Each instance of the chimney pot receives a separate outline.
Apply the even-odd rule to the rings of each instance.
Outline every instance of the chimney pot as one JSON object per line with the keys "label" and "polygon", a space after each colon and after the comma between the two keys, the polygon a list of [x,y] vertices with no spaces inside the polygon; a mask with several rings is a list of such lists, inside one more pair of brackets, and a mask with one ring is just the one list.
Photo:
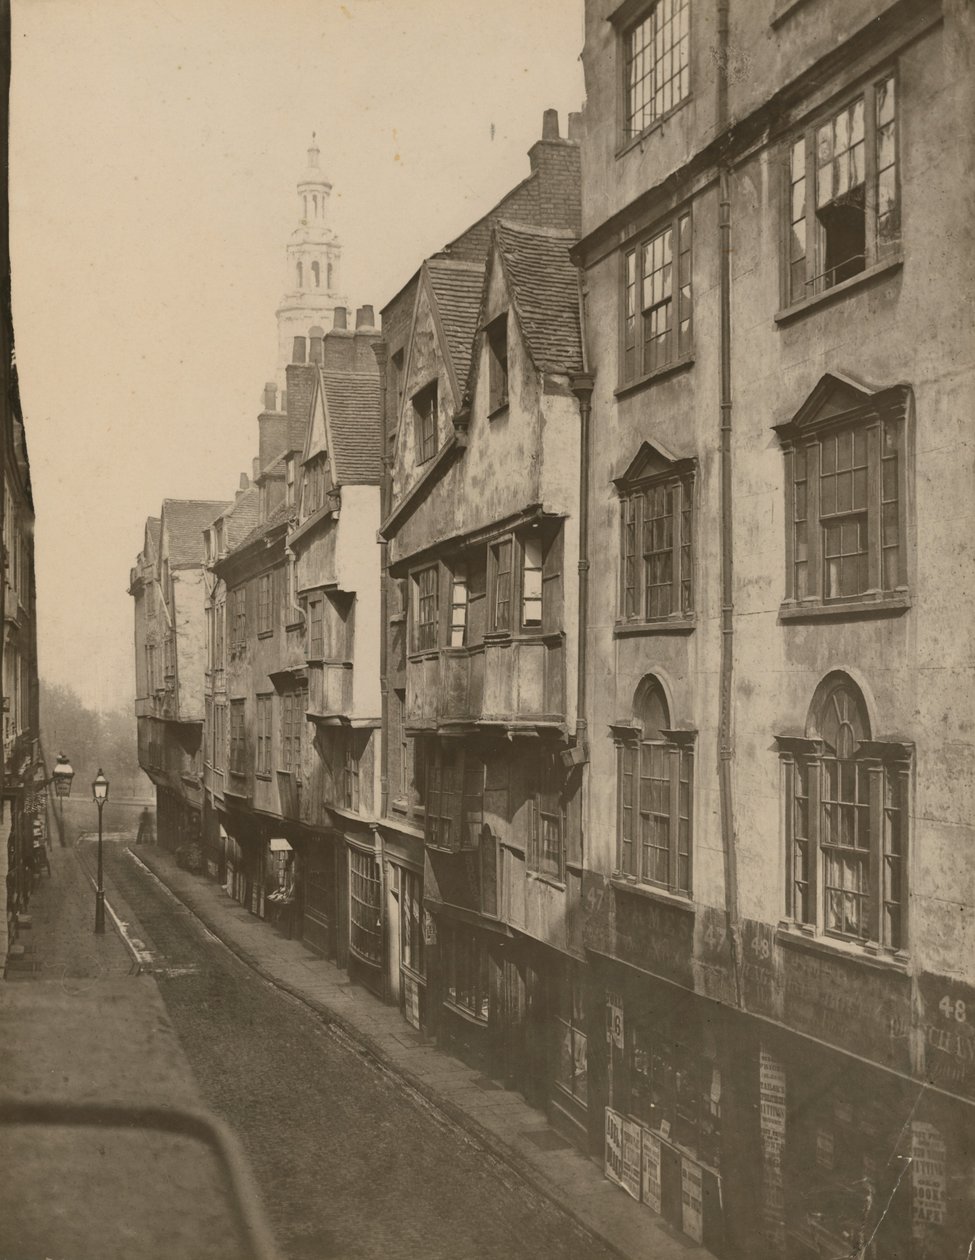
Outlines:
{"label": "chimney pot", "polygon": [[304,364],[306,360],[306,339],[302,336],[296,336],[293,340],[293,347],[292,362],[298,364]]}
{"label": "chimney pot", "polygon": [[364,305],[358,309],[356,315],[356,328],[370,328],[374,327],[374,311],[372,305]]}
{"label": "chimney pot", "polygon": [[546,109],[543,114],[542,137],[543,140],[557,140],[560,138],[559,129],[559,122],[558,111],[555,109]]}
{"label": "chimney pot", "polygon": [[247,473],[242,471],[239,481],[239,489],[243,491],[248,489],[250,484]]}
{"label": "chimney pot", "polygon": [[267,412],[274,412],[276,405],[277,386],[275,382],[266,382],[264,389],[264,410]]}
{"label": "chimney pot", "polygon": [[567,137],[570,141],[581,142],[583,135],[583,120],[581,112],[570,112],[568,116],[567,129]]}
{"label": "chimney pot", "polygon": [[333,329],[345,330],[347,327],[347,309],[343,306],[334,308],[333,323]]}
{"label": "chimney pot", "polygon": [[323,345],[323,336],[313,336],[309,337],[309,363],[322,365],[324,360]]}

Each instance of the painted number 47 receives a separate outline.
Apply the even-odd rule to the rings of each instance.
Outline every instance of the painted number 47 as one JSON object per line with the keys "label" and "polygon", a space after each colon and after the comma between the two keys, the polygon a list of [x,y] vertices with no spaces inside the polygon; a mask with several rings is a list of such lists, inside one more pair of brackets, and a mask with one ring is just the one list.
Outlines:
{"label": "painted number 47", "polygon": [[960,999],[953,1000],[945,994],[939,1002],[939,1008],[944,1017],[949,1020],[953,1018],[957,1022],[962,1023],[966,1022],[966,1005],[964,1001]]}

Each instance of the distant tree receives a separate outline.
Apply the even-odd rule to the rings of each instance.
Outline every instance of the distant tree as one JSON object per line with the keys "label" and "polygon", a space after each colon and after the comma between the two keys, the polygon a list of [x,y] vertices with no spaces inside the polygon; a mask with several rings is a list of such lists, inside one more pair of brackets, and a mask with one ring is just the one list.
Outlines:
{"label": "distant tree", "polygon": [[136,721],[134,715],[124,710],[99,711],[89,708],[71,687],[48,683],[42,679],[40,683],[40,713],[41,735],[50,773],[60,752],[69,757],[79,783],[91,783],[100,767],[111,780],[113,797],[135,796],[144,797],[150,794],[150,783],[138,764]]}

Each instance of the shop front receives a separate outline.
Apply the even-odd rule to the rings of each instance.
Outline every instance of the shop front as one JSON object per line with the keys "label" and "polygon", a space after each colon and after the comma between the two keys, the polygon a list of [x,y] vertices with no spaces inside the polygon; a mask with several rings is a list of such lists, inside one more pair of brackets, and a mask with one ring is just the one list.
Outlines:
{"label": "shop front", "polygon": [[337,845],[331,833],[316,832],[309,835],[304,846],[301,875],[302,895],[301,935],[306,945],[322,957],[332,960],[336,959],[338,922],[338,891],[340,876],[337,853],[345,850]]}
{"label": "shop front", "polygon": [[380,997],[384,995],[383,900],[381,863],[372,845],[367,846],[347,835],[346,840],[348,859],[348,969],[350,977]]}

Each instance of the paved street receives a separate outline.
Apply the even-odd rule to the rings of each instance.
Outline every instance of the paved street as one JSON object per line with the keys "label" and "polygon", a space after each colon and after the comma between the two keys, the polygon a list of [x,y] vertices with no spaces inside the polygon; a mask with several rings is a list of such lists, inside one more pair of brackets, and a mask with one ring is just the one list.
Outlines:
{"label": "paved street", "polygon": [[197,920],[116,845],[105,846],[109,900],[154,957],[153,967],[169,1014],[207,1104],[237,1130],[265,1192],[268,1211],[285,1254],[295,1260],[323,1260],[327,1257],[511,1258],[607,1257],[614,1253],[592,1241],[547,1201],[533,1194],[512,1172],[472,1144],[464,1134],[327,1029],[313,1013],[263,980],[205,931]]}

